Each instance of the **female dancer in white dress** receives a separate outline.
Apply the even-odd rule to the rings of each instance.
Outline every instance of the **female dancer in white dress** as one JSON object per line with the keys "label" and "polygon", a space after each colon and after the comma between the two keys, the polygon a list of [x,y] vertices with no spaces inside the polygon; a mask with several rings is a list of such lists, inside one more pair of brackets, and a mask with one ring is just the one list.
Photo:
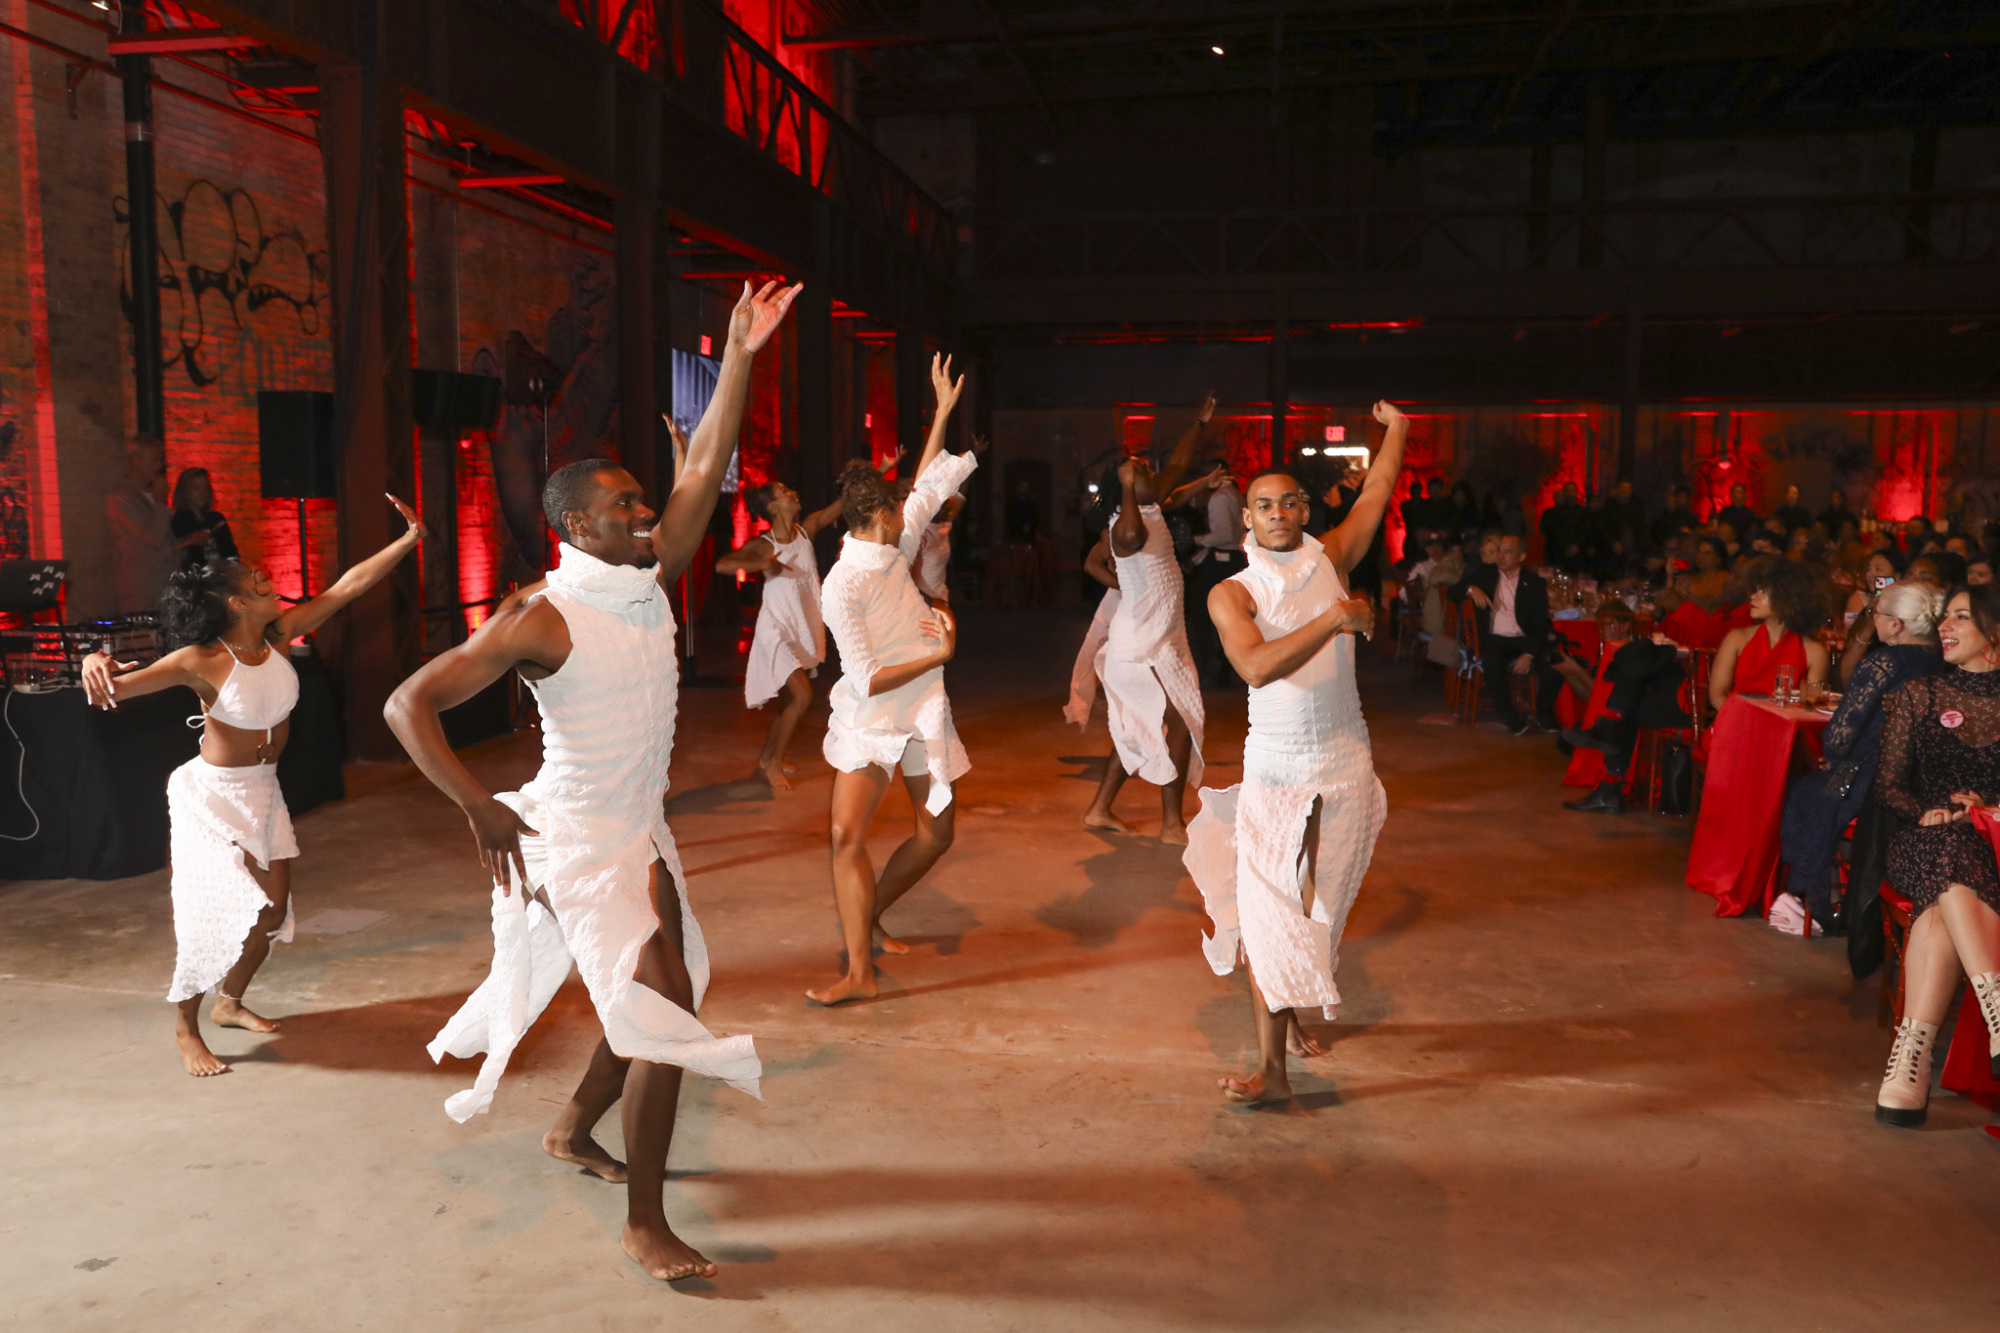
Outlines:
{"label": "female dancer in white dress", "polygon": [[[811,680],[825,656],[825,634],[819,596],[820,584],[812,538],[840,517],[840,500],[806,514],[796,490],[776,481],[755,488],[744,497],[752,514],[770,524],[769,530],[714,563],[717,573],[754,572],[763,576],[762,596],[746,666],[745,706],[756,710],[784,693],[785,701],[772,720],[757,764],[775,792],[793,789],[788,774],[796,770],[785,758],[793,733],[812,701]],[[877,466],[885,473],[901,456],[900,452]]]}
{"label": "female dancer in white dress", "polygon": [[1340,939],[1386,811],[1354,680],[1354,636],[1373,630],[1374,605],[1346,591],[1344,575],[1368,552],[1400,469],[1407,419],[1390,404],[1379,402],[1373,414],[1388,431],[1348,518],[1321,543],[1305,532],[1311,499],[1299,480],[1277,468],[1255,477],[1245,495],[1247,569],[1213,588],[1207,602],[1228,659],[1249,686],[1243,782],[1225,791],[1205,789],[1184,858],[1215,929],[1203,950],[1217,976],[1232,972],[1240,955],[1248,965],[1261,1066],[1249,1080],[1220,1079],[1224,1098],[1238,1102],[1281,1101],[1292,1096],[1285,1061],[1288,1033],[1301,1054],[1321,1053],[1296,1030],[1295,1008],[1315,1008],[1330,1020],[1340,999],[1334,980]]}
{"label": "female dancer in white dress", "polygon": [[1080,727],[1087,727],[1094,705],[1109,635],[1109,627],[1122,599],[1116,571],[1111,558],[1108,528],[1084,559],[1084,569],[1087,575],[1105,587],[1073,666],[1069,700],[1064,709],[1064,719]]}
{"label": "female dancer in white dress", "polygon": [[231,561],[178,570],[161,601],[167,639],[181,645],[140,670],[100,653],[85,659],[83,673],[88,702],[102,708],[178,685],[193,688],[203,705],[201,753],[168,777],[172,904],[178,959],[168,999],[178,1005],[176,1043],[188,1074],[201,1077],[229,1072],[199,1035],[199,1004],[210,987],[219,991],[209,1017],[218,1025],[272,1033],[280,1025],[243,1007],[245,989],[268,955],[272,941],[293,938],[289,865],[299,852],[276,774],[299,688],[285,645],[312,632],[385,576],[420,542],[424,529],[409,506],[390,496],[410,527],[399,539],[343,574],[324,594],[286,610],[266,573]]}
{"label": "female dancer in white dress", "polygon": [[[951,784],[971,767],[952,723],[941,671],[955,651],[956,625],[948,608],[928,606],[912,578],[911,563],[930,517],[977,467],[976,453],[941,454],[945,426],[964,384],[950,379],[948,362],[933,361],[932,376],[938,407],[910,495],[899,503],[895,487],[862,461],[851,464],[841,480],[843,515],[850,529],[822,591],[826,622],[841,652],[842,678],[833,686],[824,753],[835,772],[830,811],[831,869],[847,955],[846,975],[829,987],[808,991],[809,998],[828,1005],[877,992],[872,952],[881,914],[929,870],[954,840]],[[892,855],[878,881],[866,848],[868,830],[896,771],[901,773],[914,810],[914,832]],[[880,940],[886,952],[907,953],[906,947],[884,934]]]}

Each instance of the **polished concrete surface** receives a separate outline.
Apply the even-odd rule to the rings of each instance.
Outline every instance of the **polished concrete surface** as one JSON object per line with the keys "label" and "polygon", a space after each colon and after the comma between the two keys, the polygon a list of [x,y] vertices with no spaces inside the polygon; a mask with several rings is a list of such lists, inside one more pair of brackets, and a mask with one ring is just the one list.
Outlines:
{"label": "polished concrete surface", "polygon": [[[654,1284],[618,1251],[623,1191],[541,1155],[538,1142],[597,1035],[574,979],[517,1056],[492,1113],[460,1127],[440,1109],[474,1066],[432,1067],[422,1047],[489,964],[486,895],[462,818],[408,768],[358,772],[356,797],[299,820],[298,943],[275,953],[248,1002],[286,1022],[275,1038],[231,1031],[213,1041],[234,1072],[198,1082],[179,1071],[162,996],[173,957],[164,872],[125,882],[0,885],[0,1127],[0,1324],[26,1329],[833,1329],[1852,1330],[1990,1326],[1999,1307],[2000,1153],[1977,1106],[1941,1093],[1922,1132],[1878,1129],[1869,1113],[1885,1050],[1872,982],[1853,984],[1838,941],[1799,941],[1751,921],[1721,921],[1680,882],[1687,828],[1671,818],[1564,813],[1550,742],[1422,723],[1438,695],[1380,657],[1366,664],[1363,692],[1391,814],[1352,921],[1339,982],[1348,1001],[1325,1058],[1295,1064],[1296,1105],[1272,1111],[1222,1105],[1213,1080],[1245,1068],[1252,1030],[1241,978],[1215,979],[1198,953],[1199,901],[1174,852],[1150,838],[1090,834],[1079,821],[1108,742],[1059,718],[1080,615],[973,615],[950,683],[975,770],[960,784],[960,842],[891,921],[917,951],[887,963],[879,1001],[825,1012],[801,993],[835,976],[837,937],[823,850],[828,782],[815,711],[802,733],[798,790],[776,798],[749,774],[763,724],[724,688],[686,691],[670,809],[716,966],[704,1019],[717,1031],[755,1033],[766,1067],[763,1101],[690,1079],[668,1189],[670,1218],[724,1268],[713,1283]],[[1211,785],[1237,779],[1243,701],[1211,696]],[[533,771],[533,735],[482,746],[475,767],[496,788]],[[1133,783],[1118,808],[1149,834],[1158,823],[1154,790]],[[908,818],[899,793],[878,827],[884,856]]]}

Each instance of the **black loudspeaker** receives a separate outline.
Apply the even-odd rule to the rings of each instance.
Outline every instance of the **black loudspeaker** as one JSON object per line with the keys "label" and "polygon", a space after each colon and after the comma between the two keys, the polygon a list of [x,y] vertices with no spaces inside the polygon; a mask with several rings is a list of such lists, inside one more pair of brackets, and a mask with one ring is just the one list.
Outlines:
{"label": "black loudspeaker", "polygon": [[457,372],[418,369],[413,372],[414,415],[418,426],[454,433],[491,428],[499,408],[502,381],[495,377]]}
{"label": "black loudspeaker", "polygon": [[261,491],[262,498],[328,499],[336,497],[336,458],[334,444],[334,395],[324,391],[259,391],[258,400]]}

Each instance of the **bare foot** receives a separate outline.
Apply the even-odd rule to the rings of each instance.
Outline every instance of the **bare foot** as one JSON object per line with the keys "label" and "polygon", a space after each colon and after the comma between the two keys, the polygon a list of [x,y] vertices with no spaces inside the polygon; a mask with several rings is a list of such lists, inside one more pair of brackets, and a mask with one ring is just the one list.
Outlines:
{"label": "bare foot", "polygon": [[774,792],[793,791],[793,785],[786,776],[786,766],[766,763],[760,768]]}
{"label": "bare foot", "polygon": [[278,1021],[264,1018],[244,1007],[239,1001],[218,993],[215,1003],[210,1012],[210,1019],[219,1026],[240,1028],[259,1033],[269,1033],[278,1031],[281,1025]]}
{"label": "bare foot", "polygon": [[1187,846],[1189,841],[1186,827],[1184,822],[1177,821],[1173,823],[1163,823],[1159,836],[1162,843],[1177,846]]}
{"label": "bare foot", "polygon": [[1084,820],[1084,827],[1124,834],[1132,834],[1137,831],[1130,825],[1113,814],[1091,810],[1086,813]]}
{"label": "bare foot", "polygon": [[557,1159],[577,1164],[610,1183],[625,1183],[628,1177],[625,1164],[615,1159],[589,1135],[575,1136],[559,1129],[552,1129],[543,1139],[544,1152]]}
{"label": "bare foot", "polygon": [[1262,1071],[1246,1080],[1225,1077],[1217,1081],[1226,1101],[1239,1104],[1266,1104],[1288,1101],[1293,1096],[1287,1075],[1281,1073],[1268,1078]]}
{"label": "bare foot", "polygon": [[657,1229],[638,1229],[628,1222],[623,1231],[621,1241],[624,1252],[655,1279],[668,1282],[689,1278],[713,1278],[719,1270],[716,1265],[680,1240],[664,1225]]}
{"label": "bare foot", "polygon": [[806,993],[809,999],[829,1007],[851,999],[876,996],[878,987],[876,979],[872,975],[864,980],[858,980],[850,976],[843,977],[840,981],[831,986],[817,990],[810,990]]}
{"label": "bare foot", "polygon": [[1315,1036],[1307,1032],[1293,1014],[1289,1024],[1287,1038],[1287,1050],[1291,1055],[1308,1058],[1322,1056],[1327,1052]]}
{"label": "bare foot", "polygon": [[199,1078],[228,1073],[230,1068],[216,1057],[196,1033],[176,1033],[176,1045],[188,1074]]}
{"label": "bare foot", "polygon": [[786,762],[781,765],[784,772],[789,775],[796,775],[798,771],[798,764],[790,762]]}
{"label": "bare foot", "polygon": [[907,955],[910,951],[910,946],[886,933],[878,924],[874,929],[874,947],[882,953],[894,955]]}

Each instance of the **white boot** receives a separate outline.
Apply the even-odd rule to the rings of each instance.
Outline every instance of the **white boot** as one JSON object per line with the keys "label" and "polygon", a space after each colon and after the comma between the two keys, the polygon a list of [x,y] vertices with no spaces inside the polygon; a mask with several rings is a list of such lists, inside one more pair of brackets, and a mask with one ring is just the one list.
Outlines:
{"label": "white boot", "polygon": [[1885,1077],[1878,1094],[1875,1116],[1878,1123],[1898,1127],[1912,1128],[1922,1125],[1926,1119],[1935,1041],[1939,1025],[1906,1019],[1897,1029]]}
{"label": "white boot", "polygon": [[1990,1070],[1995,1078],[2000,1078],[2000,972],[1989,972],[1972,976],[1970,980],[1989,1032],[1989,1058]]}

